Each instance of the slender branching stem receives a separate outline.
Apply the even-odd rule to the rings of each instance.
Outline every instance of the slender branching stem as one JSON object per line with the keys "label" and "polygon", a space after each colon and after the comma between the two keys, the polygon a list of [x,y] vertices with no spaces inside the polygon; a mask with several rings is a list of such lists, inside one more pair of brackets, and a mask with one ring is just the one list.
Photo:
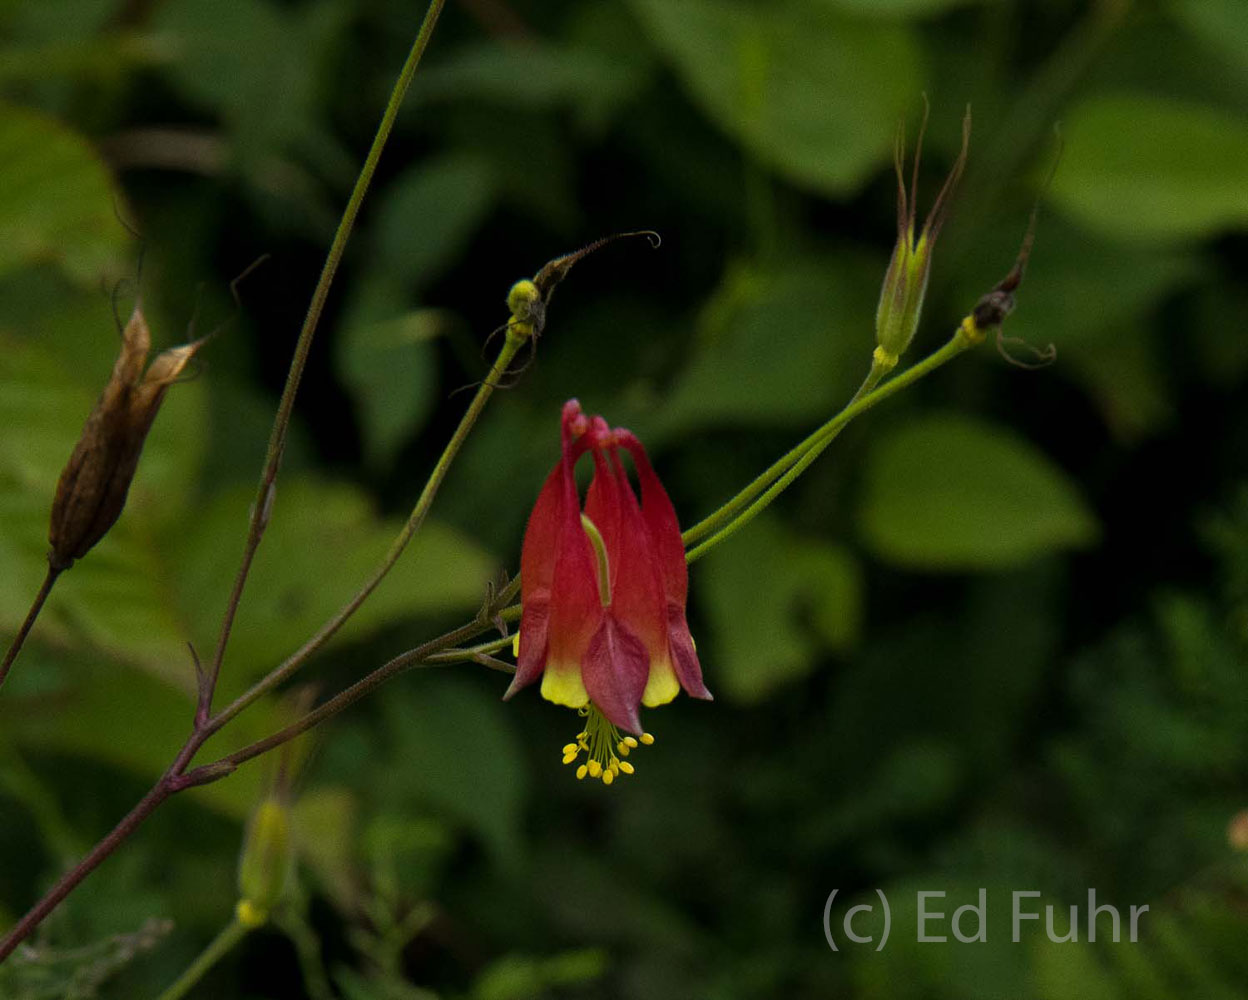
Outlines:
{"label": "slender branching stem", "polygon": [[[376,133],[331,244],[298,339],[274,423],[248,529],[244,552],[226,607],[212,660],[200,673],[198,701],[192,731],[169,768],[128,814],[80,861],[66,872],[0,942],[0,961],[4,960],[44,919],[166,799],[185,788],[217,780],[234,770],[231,764],[220,762],[195,769],[194,776],[184,773],[200,747],[222,723],[211,718],[211,705],[229,638],[245,584],[271,512],[274,486],[282,459],[296,395],[329,290],[405,94],[429,42],[445,0],[431,0],[404,65],[393,88]],[[6,671],[47,594],[42,593],[6,660]],[[354,610],[353,606],[328,634],[332,635]],[[55,578],[51,573],[43,589],[49,591]]]}
{"label": "slender branching stem", "polygon": [[684,533],[683,538],[687,546],[701,539],[707,539],[687,549],[687,562],[693,562],[748,523],[809,466],[846,425],[856,417],[935,370],[972,345],[960,329],[945,345],[904,372],[875,388],[870,388],[883,374],[874,367],[851,403],[787,453],[720,509]]}
{"label": "slender branching stem", "polygon": [[185,773],[185,779],[196,784],[211,782],[234,770],[237,766],[285,743],[344,710],[396,675],[426,662],[430,655],[474,637],[491,626],[478,620],[474,621],[397,656],[281,730],[210,763]]}
{"label": "slender branching stem", "polygon": [[373,141],[334,236],[297,341],[271,433],[265,461],[251,515],[243,555],[226,607],[206,681],[209,708],[243,591],[256,553],[268,522],[274,498],[274,487],[285,448],[295,399],[328,294],[366,194],[406,93],[431,37],[445,0],[431,0],[412,47],[392,91]]}
{"label": "slender branching stem", "polygon": [[43,581],[24,620],[0,664],[0,687],[4,684],[23,645],[62,570],[50,565]]}
{"label": "slender branching stem", "polygon": [[235,918],[225,926],[205,949],[184,971],[178,979],[159,995],[158,1000],[179,1000],[201,980],[205,974],[246,936],[250,928]]}
{"label": "slender branching stem", "polygon": [[332,637],[366,600],[389,572],[413,537],[423,524],[447,473],[484,408],[525,339],[509,331],[502,348],[485,380],[480,384],[472,401],[438,460],[405,524],[378,567],[352,598],[306,642],[283,662],[208,721],[206,728],[210,734],[218,730],[254,701],[286,680]]}

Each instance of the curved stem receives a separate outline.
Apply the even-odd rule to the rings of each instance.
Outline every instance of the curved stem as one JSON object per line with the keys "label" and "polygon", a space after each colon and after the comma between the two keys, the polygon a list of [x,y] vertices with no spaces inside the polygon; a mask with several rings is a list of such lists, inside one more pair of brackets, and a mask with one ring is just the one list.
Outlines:
{"label": "curved stem", "polygon": [[[219,762],[196,769],[192,776],[184,773],[195,754],[212,733],[250,701],[232,707],[215,720],[210,717],[211,702],[242,593],[269,516],[275,482],[285,446],[294,400],[331,284],[402,102],[446,0],[431,0],[406,61],[393,88],[375,136],[331,244],[300,333],[270,437],[267,454],[249,524],[243,557],[228,599],[212,661],[200,677],[199,697],[193,729],[169,768],[129,813],[81,861],[64,874],[0,942],[0,961],[4,960],[45,918],[165,800],[185,788],[218,780],[234,769],[227,763]],[[39,599],[6,658],[6,672],[42,603]],[[312,649],[318,648],[355,610],[350,607]],[[484,626],[477,632],[450,640],[449,645],[484,631]],[[44,590],[50,591],[54,577],[45,581]],[[390,568],[384,565],[377,580]]]}
{"label": "curved stem", "polygon": [[363,201],[407,90],[428,44],[445,0],[431,0],[407,59],[393,88],[373,141],[336,231],[315,289],[295,348],[269,441],[266,457],[251,515],[243,556],[225,610],[214,654],[206,676],[207,704],[209,710],[233,624],[251,566],[267,524],[274,496],[274,485],[284,452],[295,398],[330,288]]}
{"label": "curved stem", "polygon": [[180,1000],[189,990],[195,986],[212,967],[246,936],[249,929],[236,918],[231,920],[173,984],[161,993],[157,1000]]}
{"label": "curved stem", "polygon": [[0,664],[0,687],[4,684],[23,645],[62,570],[49,565],[48,571],[27,615]]}
{"label": "curved stem", "polygon": [[[943,347],[878,388],[870,389],[883,373],[874,367],[852,402],[775,463],[736,497],[718,511],[685,533],[686,543],[714,531],[711,537],[687,551],[686,561],[692,563],[749,522],[807,468],[852,419],[898,392],[960,354],[971,345],[960,329]],[[770,488],[760,488],[771,482]]]}
{"label": "curved stem", "polygon": [[376,570],[355,595],[299,649],[210,720],[206,727],[209,734],[216,732],[249,705],[292,675],[341,628],[386,576],[423,523],[452,463],[525,339],[509,330],[502,348],[485,380],[480,385],[471,403],[439,458],[405,524]]}

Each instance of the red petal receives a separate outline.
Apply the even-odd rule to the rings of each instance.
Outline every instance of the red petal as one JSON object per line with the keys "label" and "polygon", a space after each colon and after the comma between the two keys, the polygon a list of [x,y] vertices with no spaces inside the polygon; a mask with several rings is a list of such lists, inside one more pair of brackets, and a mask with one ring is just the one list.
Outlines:
{"label": "red petal", "polygon": [[562,496],[562,459],[547,478],[527,522],[521,554],[521,589],[522,613],[520,632],[522,637],[515,676],[504,697],[509,698],[517,691],[535,681],[540,675],[545,664],[548,644],[547,639],[551,594],[554,576],[557,535],[560,522],[560,503]]}
{"label": "red petal", "polygon": [[[528,520],[522,549],[521,566],[522,615],[520,648],[516,674],[504,697],[508,698],[538,678],[545,668],[552,651],[550,629],[556,618],[562,621],[575,612],[575,601],[569,602],[566,596],[578,567],[577,545],[586,550],[592,573],[593,563],[579,518],[579,500],[575,488],[574,465],[585,446],[582,440],[584,419],[577,401],[572,399],[563,407],[561,423],[561,459],[547,478]],[[574,650],[568,650],[567,635],[554,644],[562,662],[571,654],[571,663],[579,662],[584,643],[574,643]],[[555,593],[560,584],[565,592],[565,609],[559,617],[555,612]],[[590,625],[583,642],[588,641],[596,622]]]}
{"label": "red petal", "polygon": [[547,668],[574,669],[580,664],[587,648],[603,616],[597,577],[597,560],[581,522],[580,504],[574,473],[576,461],[585,450],[585,421],[578,404],[573,401],[565,405],[563,425],[563,458],[560,464],[558,522],[555,533],[555,557],[547,638]]}
{"label": "red petal", "polygon": [[607,612],[593,636],[582,661],[582,675],[590,698],[608,720],[618,727],[639,735],[642,731],[638,709],[648,674],[649,657],[642,642]]}
{"label": "red petal", "polygon": [[618,450],[613,448],[610,458],[610,484],[619,513],[620,537],[617,545],[618,557],[612,553],[619,567],[615,574],[612,607],[613,615],[639,638],[656,661],[666,661],[668,656],[664,583],[651,537],[643,518],[641,509],[619,457]]}
{"label": "red petal", "polygon": [[703,681],[700,665],[687,624],[686,613],[688,571],[676,511],[649,460],[644,448],[635,436],[625,430],[617,430],[616,435],[621,444],[630,454],[636,467],[641,488],[641,517],[647,529],[661,577],[666,601],[666,624],[672,660],[682,687],[690,696],[710,700],[712,696]]}

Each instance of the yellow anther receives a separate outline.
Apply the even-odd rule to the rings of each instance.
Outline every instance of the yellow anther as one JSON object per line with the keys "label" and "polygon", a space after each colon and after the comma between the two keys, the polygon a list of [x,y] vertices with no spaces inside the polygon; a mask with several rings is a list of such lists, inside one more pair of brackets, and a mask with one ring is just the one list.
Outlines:
{"label": "yellow anther", "polygon": [[630,748],[625,742],[621,741],[618,745],[617,749],[621,757],[626,757],[630,752]]}
{"label": "yellow anther", "polygon": [[588,767],[584,763],[577,768],[575,773],[577,780],[583,780],[586,776],[588,772]]}
{"label": "yellow anther", "polygon": [[615,776],[615,772],[609,769],[602,772],[602,780],[604,784],[609,786],[613,783]]}
{"label": "yellow anther", "polygon": [[517,630],[512,640],[512,656],[518,659],[520,648],[520,635]]}
{"label": "yellow anther", "polygon": [[656,741],[653,735],[647,732],[642,734],[640,738],[640,743],[647,745],[651,745]]}
{"label": "yellow anther", "polygon": [[634,773],[634,766],[630,763],[626,761],[619,761],[619,770],[626,774],[630,775]]}
{"label": "yellow anther", "polygon": [[589,775],[595,778],[599,777],[603,772],[601,763],[597,760],[590,760],[588,763],[588,771]]}
{"label": "yellow anther", "polygon": [[562,759],[562,763],[566,765],[574,762],[578,756],[578,752],[575,750],[565,753]]}
{"label": "yellow anther", "polygon": [[636,738],[630,735],[623,738],[622,743],[631,748],[635,748],[638,746],[638,742]]}
{"label": "yellow anther", "polygon": [[561,752],[566,755],[571,753],[574,754],[578,752],[580,748],[579,742],[575,742],[564,745]]}

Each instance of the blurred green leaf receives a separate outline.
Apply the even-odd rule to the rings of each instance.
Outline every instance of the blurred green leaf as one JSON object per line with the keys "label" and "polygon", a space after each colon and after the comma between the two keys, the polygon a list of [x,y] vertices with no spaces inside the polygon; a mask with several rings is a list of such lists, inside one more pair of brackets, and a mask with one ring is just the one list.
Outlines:
{"label": "blurred green leaf", "polygon": [[974,4],[998,3],[1002,0],[818,0],[824,5],[839,12],[869,17],[879,16],[883,17],[910,18],[939,14],[956,7]]}
{"label": "blurred green leaf", "polygon": [[183,0],[159,6],[153,22],[175,44],[174,80],[189,97],[221,115],[236,134],[238,152],[258,165],[267,154],[313,136],[318,118],[316,69],[319,50],[339,31],[345,8],[333,0],[317,0],[296,10],[265,0],[236,0],[224,8],[214,0]]}
{"label": "blurred green leaf", "polygon": [[1225,57],[1226,65],[1242,75],[1248,70],[1248,6],[1238,0],[1169,0],[1169,9],[1179,22],[1208,46]]}
{"label": "blurred green leaf", "polygon": [[1129,241],[1197,238],[1248,223],[1248,188],[1243,165],[1248,162],[1248,119],[1206,105],[1120,92],[1089,98],[1074,107],[1062,125],[1066,152],[1053,184],[1053,200],[1083,224],[1109,236]]}
{"label": "blurred green leaf", "polygon": [[380,282],[373,282],[360,291],[361,298],[352,304],[337,349],[343,376],[354,396],[363,431],[365,451],[371,466],[383,467],[403,443],[420,426],[437,401],[436,355],[432,342],[442,332],[447,316],[432,310],[403,310],[398,295],[390,295]]}
{"label": "blurred green leaf", "polygon": [[[26,699],[0,698],[0,729],[19,746],[37,752],[68,754],[121,769],[130,774],[153,781],[165,771],[190,731],[193,714],[193,669],[184,646],[179,661],[168,666],[179,669],[186,682],[180,691],[166,679],[118,669],[118,664],[102,657],[74,657],[73,666],[62,674],[60,688],[52,693]],[[243,769],[228,779],[198,789],[188,794],[226,814],[242,819],[252,809],[261,778],[260,768]],[[256,717],[239,720],[230,739],[240,741],[268,734],[273,714],[262,709]]]}
{"label": "blurred green leaf", "polygon": [[480,975],[473,989],[474,1000],[528,1000],[533,997],[542,996],[559,987],[583,984],[600,978],[606,972],[607,956],[603,951],[596,949],[585,949],[548,958],[541,958],[524,955],[508,955],[496,961]]}
{"label": "blurred green leaf", "polygon": [[925,416],[887,432],[874,442],[868,461],[858,515],[862,538],[876,555],[893,562],[921,569],[1001,569],[1046,553],[1090,544],[1098,535],[1097,521],[1065,474],[1030,444],[1001,428],[962,415]]}
{"label": "blurred green leaf", "polygon": [[592,125],[600,126],[638,90],[645,77],[633,62],[612,58],[605,53],[582,47],[562,47],[546,43],[502,44],[490,41],[463,48],[436,66],[424,70],[416,78],[412,94],[419,100],[478,99],[505,106],[540,109],[562,106],[575,106]]}
{"label": "blurred green leaf", "polygon": [[455,678],[426,676],[418,680],[419,692],[411,686],[388,694],[382,705],[391,759],[419,762],[419,766],[388,769],[374,774],[377,795],[392,810],[428,809],[457,821],[480,838],[498,862],[513,866],[521,856],[519,829],[528,780],[518,736],[501,700],[504,679],[493,689],[472,686]]}
{"label": "blurred green leaf", "polygon": [[469,153],[451,153],[422,163],[402,174],[386,189],[377,206],[371,248],[372,264],[401,286],[427,287],[463,252],[470,237],[487,214],[497,193],[493,167],[483,157]]}
{"label": "blurred green leaf", "polygon": [[296,799],[292,811],[292,825],[299,859],[314,871],[322,888],[342,910],[349,910],[356,905],[356,834],[358,803],[355,796],[349,788],[334,786],[319,786],[301,792]]}
{"label": "blurred green leaf", "polygon": [[78,283],[89,287],[114,274],[126,245],[126,235],[117,218],[121,197],[103,163],[87,141],[57,121],[41,113],[0,103],[0,276],[33,262],[54,262]]}
{"label": "blurred green leaf", "polygon": [[701,652],[710,687],[741,701],[756,701],[809,672],[815,665],[815,653],[825,649],[847,650],[857,639],[862,615],[860,574],[854,558],[838,547],[794,535],[772,518],[763,514],[730,539],[710,552],[694,571],[694,593],[712,629],[715,641]]}
{"label": "blurred green leaf", "polygon": [[[399,522],[379,518],[362,492],[347,484],[291,479],[279,484],[270,524],[254,564],[231,639],[232,680],[239,682],[265,672],[303,643],[351,597],[375,569],[399,531]],[[415,616],[474,610],[481,602],[493,561],[469,540],[433,520],[427,523],[380,587],[335,638],[358,638],[383,624]],[[177,598],[200,643],[209,643],[218,626],[240,556],[253,490],[237,487],[211,499],[196,512],[195,529],[170,543],[177,547]]]}
{"label": "blurred green leaf", "polygon": [[[59,580],[39,624],[39,635],[65,642],[84,642],[155,673],[177,686],[190,679],[185,673],[185,628],[165,582],[172,571],[155,539],[163,526],[181,523],[203,446],[202,386],[176,386],[168,395],[149,436],[122,518],[98,545]],[[0,553],[8,557],[0,589],[0,624],[16,628],[46,567],[48,517],[60,470],[72,450],[112,361],[101,354],[117,350],[115,334],[101,322],[94,337],[85,338],[92,356],[83,357],[81,344],[64,354],[58,345],[0,336],[0,423],[7,428],[0,443]]]}
{"label": "blurred green leaf", "polygon": [[[1018,309],[1008,320],[1004,333],[1038,347],[1051,343],[1057,348],[1061,369],[1076,375],[1120,440],[1131,440],[1154,430],[1174,414],[1165,381],[1165,363],[1154,339],[1143,335],[1150,314],[1207,273],[1208,259],[1186,247],[1124,246],[1055,218],[1046,221],[1029,265]],[[977,261],[1008,259],[1015,234],[994,233],[976,251]],[[967,268],[959,285],[958,302],[973,302],[984,289],[973,284],[981,267]]]}
{"label": "blurred green leaf", "polygon": [[695,351],[671,389],[662,411],[655,415],[655,435],[677,435],[721,423],[790,424],[829,413],[848,398],[869,367],[873,341],[871,324],[882,269],[862,259],[848,256],[797,260],[780,268],[743,264],[731,269],[702,314]]}
{"label": "blurred green leaf", "polygon": [[734,0],[635,0],[634,6],[705,112],[746,146],[754,156],[791,179],[828,194],[843,195],[856,189],[888,154],[897,121],[920,90],[919,54],[907,26],[835,17],[820,0],[781,0],[762,6],[753,6]]}

